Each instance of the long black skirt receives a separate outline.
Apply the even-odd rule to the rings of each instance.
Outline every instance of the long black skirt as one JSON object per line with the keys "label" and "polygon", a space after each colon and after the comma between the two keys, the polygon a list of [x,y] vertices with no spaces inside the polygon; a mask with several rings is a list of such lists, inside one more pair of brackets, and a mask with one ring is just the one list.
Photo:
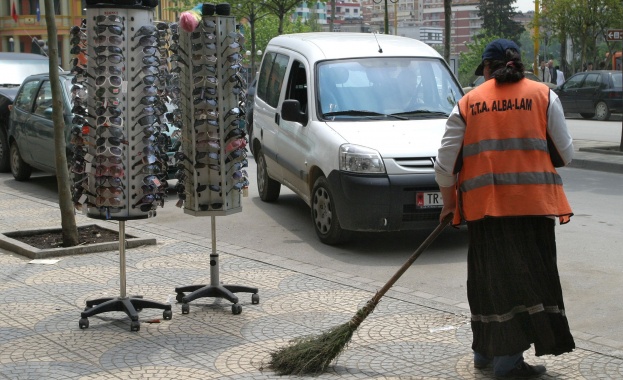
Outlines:
{"label": "long black skirt", "polygon": [[533,343],[536,355],[557,355],[571,351],[576,347],[566,317],[556,260],[555,221],[545,217],[511,217],[507,218],[486,218],[479,221],[467,223],[470,241],[468,255],[468,277],[467,286],[473,336],[473,350],[489,357],[517,354],[528,349]]}

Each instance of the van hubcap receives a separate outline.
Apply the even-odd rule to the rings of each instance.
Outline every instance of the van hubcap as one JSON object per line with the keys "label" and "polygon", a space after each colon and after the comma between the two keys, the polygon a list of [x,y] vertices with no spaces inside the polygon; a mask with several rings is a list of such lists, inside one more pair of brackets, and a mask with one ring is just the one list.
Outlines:
{"label": "van hubcap", "polygon": [[318,188],[315,194],[313,207],[314,209],[314,218],[315,224],[318,230],[322,233],[328,233],[331,227],[332,218],[331,205],[331,201],[327,192],[324,188]]}

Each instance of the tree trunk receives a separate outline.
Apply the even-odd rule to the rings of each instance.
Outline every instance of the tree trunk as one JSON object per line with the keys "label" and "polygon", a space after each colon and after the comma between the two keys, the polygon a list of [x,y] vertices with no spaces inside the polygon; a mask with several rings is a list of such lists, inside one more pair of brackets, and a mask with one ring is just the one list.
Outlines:
{"label": "tree trunk", "polygon": [[49,70],[53,104],[54,140],[56,169],[59,198],[59,206],[61,213],[61,219],[63,242],[63,246],[75,246],[79,244],[79,240],[72,199],[69,175],[66,156],[65,125],[63,115],[63,109],[64,105],[60,80],[59,75],[57,31],[54,12],[53,0],[45,0],[45,15],[48,34]]}
{"label": "tree trunk", "polygon": [[329,32],[333,32],[334,23],[335,13],[335,0],[331,0],[330,2],[331,6],[331,17],[329,21]]}
{"label": "tree trunk", "polygon": [[451,43],[451,8],[452,0],[444,0],[444,18],[445,22],[444,29],[444,58],[448,64],[450,63]]}

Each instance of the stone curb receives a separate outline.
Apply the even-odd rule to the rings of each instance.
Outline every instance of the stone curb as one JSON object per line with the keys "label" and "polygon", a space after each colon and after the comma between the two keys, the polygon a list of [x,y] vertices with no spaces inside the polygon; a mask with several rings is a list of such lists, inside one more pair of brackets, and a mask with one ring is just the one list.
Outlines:
{"label": "stone curb", "polygon": [[[90,253],[119,250],[119,242],[112,242],[92,244],[81,246],[56,248],[50,249],[39,249],[12,238],[12,236],[22,236],[37,232],[54,231],[60,231],[62,228],[45,228],[34,230],[23,230],[0,233],[0,248],[8,250],[31,259],[42,259]],[[157,245],[156,238],[143,238],[126,234],[126,249],[134,248],[146,245]],[[94,224],[101,228],[117,232],[102,225]]]}

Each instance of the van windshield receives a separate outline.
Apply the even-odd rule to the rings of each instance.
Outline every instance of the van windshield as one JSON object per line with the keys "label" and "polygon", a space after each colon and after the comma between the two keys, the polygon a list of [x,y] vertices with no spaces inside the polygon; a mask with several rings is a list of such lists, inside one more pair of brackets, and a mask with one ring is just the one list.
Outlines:
{"label": "van windshield", "polygon": [[462,95],[455,79],[441,60],[410,57],[396,57],[392,58],[371,58],[327,61],[319,63],[317,67],[318,89],[317,106],[321,119],[340,120],[394,118],[406,118],[447,117]]}

